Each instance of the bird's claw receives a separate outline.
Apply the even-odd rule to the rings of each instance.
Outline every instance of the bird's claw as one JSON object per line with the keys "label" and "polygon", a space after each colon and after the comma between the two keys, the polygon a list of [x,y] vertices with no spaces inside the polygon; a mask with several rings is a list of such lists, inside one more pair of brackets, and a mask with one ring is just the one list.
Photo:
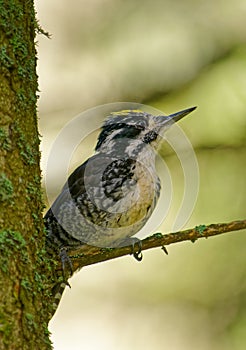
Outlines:
{"label": "bird's claw", "polygon": [[[130,255],[134,255],[133,256],[137,261],[141,261],[143,259],[142,248],[142,241],[139,239],[135,237],[128,237],[123,240],[122,240],[118,243],[118,247],[120,247],[131,246],[132,250],[130,254]],[[137,248],[134,247],[138,246],[137,247]]]}
{"label": "bird's claw", "polygon": [[[140,260],[141,262],[143,258],[142,249],[142,241],[136,238],[133,238],[132,245],[132,253],[135,259],[140,262]],[[137,244],[137,251],[135,251],[135,247]]]}
{"label": "bird's claw", "polygon": [[64,281],[66,281],[66,284],[71,288],[70,284],[67,281],[66,275],[65,273],[67,270],[67,266],[69,271],[69,276],[72,276],[73,272],[73,266],[70,258],[67,253],[67,249],[64,247],[63,246],[60,250],[60,253],[59,253],[62,265],[62,268]]}

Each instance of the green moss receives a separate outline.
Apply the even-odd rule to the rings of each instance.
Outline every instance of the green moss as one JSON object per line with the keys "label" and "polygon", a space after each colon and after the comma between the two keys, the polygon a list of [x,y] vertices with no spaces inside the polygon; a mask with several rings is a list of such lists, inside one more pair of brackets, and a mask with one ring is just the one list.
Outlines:
{"label": "green moss", "polygon": [[34,273],[35,278],[34,276],[36,282],[39,284],[40,283],[42,283],[42,277],[39,273],[35,271],[35,275]]}
{"label": "green moss", "polygon": [[0,259],[0,263],[1,261],[0,267],[4,274],[5,273],[7,274],[9,270],[9,259],[7,255],[4,255],[6,256],[2,256]]}
{"label": "green moss", "polygon": [[5,128],[1,127],[0,128],[0,148],[5,149],[3,150],[9,151],[11,148],[11,143],[7,132]]}
{"label": "green moss", "polygon": [[103,253],[111,252],[113,249],[114,248],[104,247],[106,248],[102,248],[99,250]]}
{"label": "green moss", "polygon": [[39,189],[37,188],[37,184],[33,183],[30,182],[27,187],[26,190],[29,195],[33,197],[37,197],[37,194],[39,194]]}
{"label": "green moss", "polygon": [[162,233],[156,233],[152,235],[152,237],[157,238],[162,238],[163,237]]}
{"label": "green moss", "polygon": [[21,104],[24,104],[26,101],[26,94],[24,89],[22,88],[21,88],[17,90],[16,94],[17,102]]}
{"label": "green moss", "polygon": [[14,36],[9,41],[13,50],[14,55],[18,57],[28,57],[28,53],[27,44],[21,37],[21,31],[19,30],[20,31],[16,32]]}
{"label": "green moss", "polygon": [[50,336],[51,334],[51,333],[48,328],[45,322],[43,325],[44,333],[45,335]]}
{"label": "green moss", "polygon": [[32,286],[30,282],[27,278],[23,278],[21,281],[21,287],[22,287],[26,290],[30,291],[32,290]]}
{"label": "green moss", "polygon": [[11,256],[19,254],[22,261],[27,262],[29,261],[28,257],[26,241],[25,240],[20,232],[11,230],[12,229],[7,229],[0,232],[0,267],[5,274],[8,270],[9,263],[10,259]]}
{"label": "green moss", "polygon": [[50,33],[44,30],[37,19],[35,21],[35,30],[37,34],[41,34],[45,36],[50,39],[51,37]]}
{"label": "green moss", "polygon": [[51,256],[47,256],[47,252],[46,252],[45,248],[41,249],[37,251],[38,264],[43,265],[45,265],[45,268],[50,271],[52,271],[53,267],[53,265],[57,265],[58,264],[57,260],[53,260]]}
{"label": "green moss", "polygon": [[85,256],[85,254],[83,253],[79,253],[81,254],[74,254],[72,257],[75,259],[81,258]]}
{"label": "green moss", "polygon": [[12,237],[12,233],[15,234],[15,232],[10,230],[2,230],[4,231],[0,232],[0,266],[1,270],[5,273],[7,273],[9,268],[10,258],[11,255],[13,250],[13,247],[15,247],[15,243],[13,241]]}
{"label": "green moss", "polygon": [[32,165],[36,164],[36,161],[34,156],[33,155],[33,151],[29,144],[27,144],[21,149],[20,154],[28,165]]}
{"label": "green moss", "polygon": [[43,329],[43,333],[45,337],[44,338],[44,342],[48,345],[48,349],[52,348],[53,349],[51,342],[49,337],[50,337],[51,334],[48,328],[46,323],[44,321],[41,326]]}
{"label": "green moss", "polygon": [[[15,92],[17,90],[15,107],[17,111],[24,110],[33,110],[33,107],[36,103],[36,95],[35,91],[37,90],[36,65],[35,49],[31,42],[30,46],[30,33],[26,31],[26,26],[20,26],[20,22],[23,21],[24,15],[24,10],[25,6],[20,2],[17,2],[13,0],[5,1],[4,3],[0,0],[0,26],[8,41],[3,39],[4,45],[1,46],[0,53],[0,66],[4,75],[9,76],[14,76],[19,79],[12,81]],[[35,15],[33,12],[29,18],[29,19],[33,24],[33,30],[36,26]],[[24,81],[25,88],[23,88],[23,83]]]}
{"label": "green moss", "polygon": [[10,203],[12,199],[14,194],[14,189],[11,180],[9,180],[7,176],[3,173],[1,173],[0,176],[0,201],[4,202],[5,201],[10,201]]}
{"label": "green moss", "polygon": [[[21,108],[25,108],[25,110],[32,110],[34,105],[36,104],[37,97],[36,95],[31,88],[27,88],[26,86],[25,90],[21,87],[19,88],[17,88],[16,95],[16,107],[15,105],[16,111],[17,111],[21,109]],[[21,71],[21,79],[26,79],[25,76],[27,73],[24,72],[23,68],[20,68],[19,73],[19,75]],[[34,77],[30,75],[30,79],[28,80],[32,80]]]}
{"label": "green moss", "polygon": [[38,328],[37,327],[37,325],[34,320],[34,316],[33,315],[29,313],[25,313],[25,318],[27,322],[28,327],[34,329]]}
{"label": "green moss", "polygon": [[25,163],[29,165],[34,165],[36,164],[37,152],[35,145],[30,145],[28,141],[26,139],[24,135],[24,134],[19,126],[16,126],[15,130],[16,130],[18,136],[17,145],[20,151],[20,155],[21,155]]}
{"label": "green moss", "polygon": [[[33,181],[28,183],[27,188],[26,186],[27,200],[32,201],[38,202],[40,206],[44,203],[43,198],[43,189],[41,188],[40,181],[40,177],[38,176],[34,176]],[[37,221],[39,220],[39,216],[34,212],[33,214],[32,212],[32,216],[35,221]],[[43,210],[44,206],[44,204],[42,207]]]}
{"label": "green moss", "polygon": [[35,270],[34,277],[36,284],[37,290],[40,291],[44,290],[43,276],[36,271]]}
{"label": "green moss", "polygon": [[5,35],[9,37],[9,46],[4,45],[1,49],[0,54],[0,59],[1,65],[7,69],[13,68],[14,66],[17,67],[17,74],[22,78],[33,80],[34,76],[35,68],[36,61],[30,58],[29,51],[29,45],[28,40],[23,39],[28,35],[25,31],[25,27],[19,25],[19,22],[23,20],[24,13],[23,12],[23,6],[22,4],[12,0],[8,0],[10,1],[4,3],[0,2],[1,15],[0,22],[0,26],[4,29]]}
{"label": "green moss", "polygon": [[9,69],[14,66],[14,60],[8,55],[7,51],[7,47],[8,46],[4,45],[0,48],[0,65],[3,67],[5,67]]}
{"label": "green moss", "polygon": [[23,18],[24,13],[23,12],[23,8],[22,4],[12,0],[5,1],[1,0],[0,3],[1,14],[0,21],[0,25],[5,29],[6,33],[6,35],[8,35],[13,32],[13,31],[15,27],[13,29],[13,23],[17,22],[22,20]]}
{"label": "green moss", "polygon": [[33,213],[31,214],[34,220],[37,221],[39,220],[39,218],[37,214],[35,213]]}
{"label": "green moss", "polygon": [[21,233],[17,231],[13,231],[9,229],[8,229],[0,232],[0,250],[2,245],[3,247],[5,244],[5,246],[9,245],[13,248],[18,250],[26,246],[26,242]]}
{"label": "green moss", "polygon": [[25,61],[25,65],[22,65],[18,66],[17,70],[17,74],[22,78],[28,79],[29,81],[33,81],[34,78],[33,73],[35,70],[36,61],[33,59],[29,58]]}
{"label": "green moss", "polygon": [[197,232],[202,235],[205,229],[206,229],[206,225],[200,225],[195,227],[196,232]]}

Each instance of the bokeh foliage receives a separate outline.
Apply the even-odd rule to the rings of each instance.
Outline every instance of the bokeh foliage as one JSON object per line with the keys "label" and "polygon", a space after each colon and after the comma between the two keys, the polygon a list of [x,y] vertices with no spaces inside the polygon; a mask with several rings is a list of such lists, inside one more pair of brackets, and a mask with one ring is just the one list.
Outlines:
{"label": "bokeh foliage", "polygon": [[[41,93],[40,106],[40,125],[43,136],[44,161],[48,154],[48,147],[64,124],[77,114],[88,108],[104,103],[119,101],[129,101],[145,103],[169,113],[194,105],[198,106],[198,110],[180,123],[191,141],[196,152],[200,170],[200,189],[197,203],[187,226],[228,221],[245,217],[246,197],[246,52],[245,1],[210,0],[138,1],[127,0],[81,1],[76,0],[71,4],[64,0],[36,3],[41,24],[52,34],[52,40],[39,37],[39,69]],[[68,291],[52,324],[56,350],[65,349],[73,343],[73,349],[87,348],[116,349],[188,349],[193,348],[219,350],[232,349],[240,350],[245,348],[246,340],[244,329],[246,325],[245,242],[245,231],[192,244],[187,243],[170,248],[169,256],[165,257],[160,251],[146,253],[142,264],[137,265],[129,258],[85,269],[72,280],[72,290]],[[183,178],[174,156],[167,158],[179,201],[182,190]],[[171,225],[168,220],[161,228],[165,233]],[[171,210],[170,221],[178,205],[178,201]],[[64,321],[67,325],[64,333]]]}

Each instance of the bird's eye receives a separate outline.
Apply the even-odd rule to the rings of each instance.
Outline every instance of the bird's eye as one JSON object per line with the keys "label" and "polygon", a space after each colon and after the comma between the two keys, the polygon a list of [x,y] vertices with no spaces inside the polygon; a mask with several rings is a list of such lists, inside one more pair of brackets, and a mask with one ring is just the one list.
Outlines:
{"label": "bird's eye", "polygon": [[143,142],[148,144],[149,143],[150,143],[155,140],[156,140],[156,139],[158,135],[158,133],[153,130],[150,131],[146,134],[145,134],[143,138]]}

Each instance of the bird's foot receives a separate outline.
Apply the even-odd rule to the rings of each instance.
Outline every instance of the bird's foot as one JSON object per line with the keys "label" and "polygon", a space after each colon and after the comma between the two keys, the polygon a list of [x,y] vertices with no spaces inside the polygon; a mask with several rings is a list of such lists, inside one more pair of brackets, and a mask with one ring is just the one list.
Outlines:
{"label": "bird's foot", "polygon": [[[140,262],[140,260],[141,262],[143,257],[142,250],[142,241],[140,239],[136,239],[135,242],[132,243],[132,253],[135,259]],[[137,251],[135,251],[135,246],[137,246]]]}
{"label": "bird's foot", "polygon": [[129,237],[120,242],[120,246],[125,246],[130,245],[132,246],[132,250],[131,255],[135,256],[134,257],[137,261],[141,261],[143,257],[142,250],[142,241],[136,237]]}
{"label": "bird's foot", "polygon": [[[70,287],[70,285],[67,280],[67,278],[70,277],[72,276],[74,271],[73,270],[73,266],[70,257],[68,256],[66,247],[62,247],[59,253],[62,265],[63,277],[66,284]],[[67,276],[67,270],[68,272],[68,277]]]}

